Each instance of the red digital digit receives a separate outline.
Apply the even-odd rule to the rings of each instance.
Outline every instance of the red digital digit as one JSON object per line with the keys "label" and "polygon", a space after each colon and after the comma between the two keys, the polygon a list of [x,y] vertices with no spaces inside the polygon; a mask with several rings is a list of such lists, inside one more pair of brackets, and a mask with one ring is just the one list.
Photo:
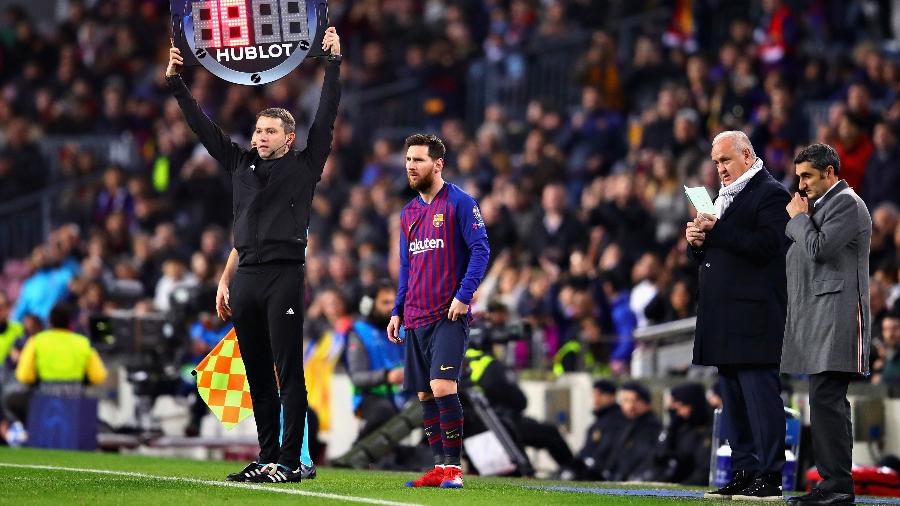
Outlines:
{"label": "red digital digit", "polygon": [[216,48],[221,47],[221,34],[219,20],[219,10],[217,0],[207,0],[192,3],[192,10],[194,29],[194,36],[195,44],[198,49],[203,48]]}
{"label": "red digital digit", "polygon": [[250,45],[250,41],[246,0],[220,0],[219,5],[219,13],[221,21],[222,40],[225,47],[241,47]]}

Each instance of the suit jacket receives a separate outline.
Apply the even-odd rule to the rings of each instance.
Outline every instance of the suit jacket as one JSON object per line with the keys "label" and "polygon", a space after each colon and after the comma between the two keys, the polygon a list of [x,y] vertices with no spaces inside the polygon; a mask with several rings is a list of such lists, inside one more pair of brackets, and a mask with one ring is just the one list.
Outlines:
{"label": "suit jacket", "polygon": [[791,195],[764,168],[749,180],[707,235],[701,249],[689,248],[689,252],[699,263],[699,293],[693,364],[710,366],[737,365],[763,365],[776,366],[780,363],[787,301],[785,267],[786,240],[784,232],[789,216],[785,209]]}
{"label": "suit jacket", "polygon": [[789,221],[786,232],[791,244],[787,254],[788,298],[789,302],[781,371],[787,373],[812,374],[828,371],[868,374],[871,331],[868,278],[869,268],[869,252],[872,229],[871,217],[862,199],[842,180],[821,199],[811,215],[799,214]]}

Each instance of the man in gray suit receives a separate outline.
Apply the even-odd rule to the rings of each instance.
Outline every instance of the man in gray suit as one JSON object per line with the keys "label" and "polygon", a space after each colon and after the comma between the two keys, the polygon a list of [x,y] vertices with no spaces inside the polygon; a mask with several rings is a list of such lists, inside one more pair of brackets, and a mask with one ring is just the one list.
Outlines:
{"label": "man in gray suit", "polygon": [[788,374],[808,374],[810,379],[810,401],[813,448],[817,467],[823,480],[812,493],[791,499],[790,503],[799,506],[853,504],[855,499],[851,469],[852,436],[850,406],[846,397],[849,381],[855,377],[869,374],[870,318],[868,278],[870,245],[872,226],[870,215],[862,199],[839,177],[840,163],[836,149],[824,144],[814,144],[801,151],[794,161],[800,192],[796,193],[786,208],[790,218],[785,233],[792,242],[787,253],[788,305],[781,371]]}

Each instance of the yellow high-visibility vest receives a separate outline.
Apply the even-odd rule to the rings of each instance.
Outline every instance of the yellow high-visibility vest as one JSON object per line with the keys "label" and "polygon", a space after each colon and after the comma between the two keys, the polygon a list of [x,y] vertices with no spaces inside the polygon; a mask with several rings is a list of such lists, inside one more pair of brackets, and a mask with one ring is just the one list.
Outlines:
{"label": "yellow high-visibility vest", "polygon": [[59,329],[51,329],[39,333],[32,337],[34,341],[37,376],[40,381],[81,381],[85,378],[92,351],[89,341],[86,337],[70,331]]}

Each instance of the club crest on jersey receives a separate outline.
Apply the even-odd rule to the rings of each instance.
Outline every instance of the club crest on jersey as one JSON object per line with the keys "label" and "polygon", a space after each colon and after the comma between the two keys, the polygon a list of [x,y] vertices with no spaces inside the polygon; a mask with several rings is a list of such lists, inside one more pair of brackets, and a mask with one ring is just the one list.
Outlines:
{"label": "club crest on jersey", "polygon": [[438,214],[434,214],[432,223],[435,228],[440,228],[444,223],[444,215],[445,214],[442,213]]}

